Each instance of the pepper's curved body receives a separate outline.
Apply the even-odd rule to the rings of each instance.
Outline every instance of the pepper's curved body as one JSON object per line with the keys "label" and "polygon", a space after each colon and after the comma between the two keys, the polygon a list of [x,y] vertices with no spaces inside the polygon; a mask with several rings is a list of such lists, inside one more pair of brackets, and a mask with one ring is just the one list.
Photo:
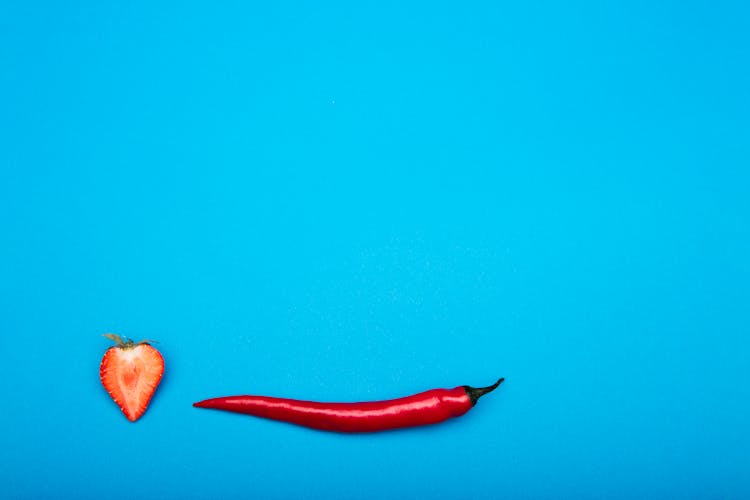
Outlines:
{"label": "pepper's curved body", "polygon": [[372,432],[433,424],[463,415],[473,407],[479,397],[495,389],[505,379],[501,379],[495,384],[485,388],[476,388],[461,386],[451,389],[434,389],[406,397],[381,401],[349,403],[329,403],[260,396],[234,396],[209,399],[194,404],[195,407],[224,410],[287,422],[320,430],[350,433]]}

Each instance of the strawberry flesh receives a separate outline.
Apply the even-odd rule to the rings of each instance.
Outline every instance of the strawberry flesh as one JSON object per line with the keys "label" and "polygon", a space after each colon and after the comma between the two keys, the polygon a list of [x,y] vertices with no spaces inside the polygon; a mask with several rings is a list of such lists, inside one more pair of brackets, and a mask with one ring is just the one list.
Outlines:
{"label": "strawberry flesh", "polygon": [[164,370],[164,361],[160,353],[150,345],[142,343],[134,345],[115,346],[108,349],[103,357],[100,368],[100,376],[102,383],[107,391],[128,419],[133,422],[143,415],[162,377]]}

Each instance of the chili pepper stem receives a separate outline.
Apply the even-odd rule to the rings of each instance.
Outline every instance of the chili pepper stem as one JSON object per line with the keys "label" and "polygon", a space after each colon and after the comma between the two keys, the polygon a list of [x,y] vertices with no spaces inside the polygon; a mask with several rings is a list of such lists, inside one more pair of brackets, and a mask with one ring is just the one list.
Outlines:
{"label": "chili pepper stem", "polygon": [[476,388],[468,386],[463,386],[466,392],[471,401],[473,407],[477,402],[480,397],[493,391],[506,379],[500,378],[497,382],[489,386],[481,388]]}

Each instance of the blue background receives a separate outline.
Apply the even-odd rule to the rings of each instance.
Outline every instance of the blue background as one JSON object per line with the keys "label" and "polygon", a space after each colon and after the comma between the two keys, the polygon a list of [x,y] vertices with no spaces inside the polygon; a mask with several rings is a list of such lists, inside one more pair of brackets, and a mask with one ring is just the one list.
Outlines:
{"label": "blue background", "polygon": [[[675,497],[741,497],[750,495],[750,258],[750,13],[742,2],[620,2],[456,3],[352,2],[307,4],[46,2],[5,2],[0,7],[0,387],[0,480],[4,497],[273,497],[320,498]],[[489,384],[501,375],[508,382],[463,418],[429,428],[361,436],[328,434],[237,415],[193,409],[190,403],[211,396],[252,393],[323,400],[368,400],[400,396],[435,387]],[[98,365],[108,344],[102,332],[159,340],[167,372],[145,417],[129,424],[99,384]]]}

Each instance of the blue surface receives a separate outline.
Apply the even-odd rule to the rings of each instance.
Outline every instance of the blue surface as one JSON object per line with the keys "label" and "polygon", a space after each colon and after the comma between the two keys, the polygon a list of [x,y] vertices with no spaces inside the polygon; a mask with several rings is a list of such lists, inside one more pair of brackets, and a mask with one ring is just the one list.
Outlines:
{"label": "blue surface", "polygon": [[[394,2],[265,5],[129,2],[129,4],[4,2],[0,6],[0,386],[0,485],[4,498],[242,498],[750,497],[750,170],[750,22],[745,3],[645,2],[441,5]],[[435,387],[487,384],[505,375],[507,383],[463,418],[430,428],[363,436],[327,434],[249,417],[192,409],[191,402],[211,396],[252,393],[323,400],[367,400],[400,396]],[[145,417],[129,424],[99,384],[98,367],[107,342],[104,332],[159,340],[168,371]]]}

